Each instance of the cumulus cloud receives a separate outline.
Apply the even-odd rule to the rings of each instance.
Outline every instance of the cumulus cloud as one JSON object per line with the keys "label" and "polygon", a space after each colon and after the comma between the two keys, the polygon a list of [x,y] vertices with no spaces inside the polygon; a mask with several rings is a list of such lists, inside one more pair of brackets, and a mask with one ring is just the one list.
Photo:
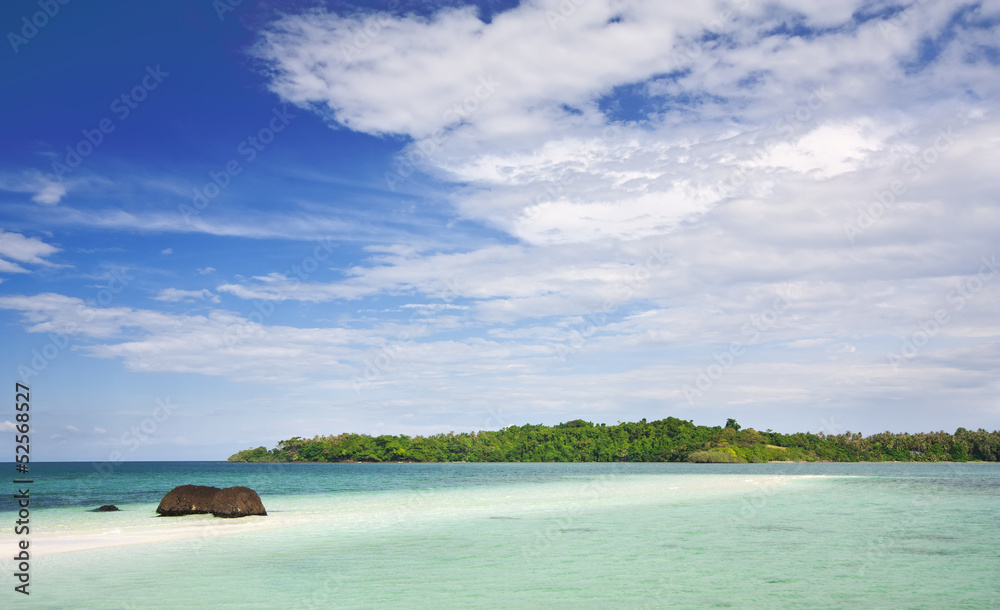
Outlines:
{"label": "cumulus cloud", "polygon": [[[987,7],[963,13],[970,38],[949,38],[934,61],[919,63],[921,41],[955,25],[955,9],[923,7],[890,17],[873,17],[861,2],[835,8],[797,3],[765,8],[740,1],[728,6],[593,2],[575,7],[554,1],[527,3],[482,22],[471,8],[442,10],[428,17],[313,12],[286,16],[265,31],[256,52],[273,65],[272,89],[286,100],[311,109],[348,128],[372,134],[404,134],[415,139],[386,178],[391,184],[417,169],[465,185],[452,200],[460,215],[488,223],[529,244],[588,242],[666,234],[740,195],[767,196],[771,184],[801,180],[821,181],[873,169],[883,173],[897,161],[901,150],[922,146],[915,113],[937,128],[956,124],[958,114],[997,92],[989,61],[968,61],[982,34],[977,20],[989,20]],[[809,205],[809,181],[785,205]],[[953,116],[933,107],[943,95],[951,98]],[[357,32],[376,32],[359,45]],[[487,92],[484,75],[498,83]],[[863,188],[850,196],[866,198]]]}

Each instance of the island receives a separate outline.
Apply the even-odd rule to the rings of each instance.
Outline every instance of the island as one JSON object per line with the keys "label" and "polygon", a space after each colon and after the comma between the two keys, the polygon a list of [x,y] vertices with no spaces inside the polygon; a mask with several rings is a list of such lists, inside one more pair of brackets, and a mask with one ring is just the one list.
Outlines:
{"label": "island", "polygon": [[943,431],[911,434],[885,432],[864,436],[860,433],[827,434],[822,431],[788,434],[742,427],[732,418],[723,426],[696,425],[691,421],[670,417],[659,421],[620,422],[616,425],[596,424],[578,419],[552,426],[538,425],[510,426],[497,431],[440,434],[428,436],[344,434],[282,440],[270,451],[264,446],[240,451],[227,459],[231,462],[652,462],[753,463],[784,461],[816,462],[903,461],[935,462],[940,461],[1000,461],[1000,431],[957,429],[953,435]]}

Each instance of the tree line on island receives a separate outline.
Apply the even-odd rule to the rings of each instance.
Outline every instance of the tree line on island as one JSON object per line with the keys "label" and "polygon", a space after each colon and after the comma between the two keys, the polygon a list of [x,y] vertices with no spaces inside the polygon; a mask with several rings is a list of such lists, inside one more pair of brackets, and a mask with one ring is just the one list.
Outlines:
{"label": "tree line on island", "polygon": [[732,418],[723,426],[704,426],[669,416],[664,420],[620,423],[616,425],[596,424],[578,419],[552,426],[538,425],[510,426],[497,431],[440,434],[428,436],[343,434],[306,439],[297,437],[281,441],[272,449],[261,447],[241,451],[227,458],[231,462],[652,462],[757,463],[775,461],[1000,461],[1000,431],[958,429],[953,435],[943,431],[913,434],[884,432],[867,436],[849,431],[835,435],[804,433],[787,434],[743,428]]}

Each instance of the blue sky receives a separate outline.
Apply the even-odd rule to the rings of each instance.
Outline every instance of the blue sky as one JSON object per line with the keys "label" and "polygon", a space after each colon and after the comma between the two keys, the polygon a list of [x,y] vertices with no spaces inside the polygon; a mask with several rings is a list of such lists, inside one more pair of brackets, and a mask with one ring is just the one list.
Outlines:
{"label": "blue sky", "polygon": [[[33,457],[39,460],[223,459],[237,450],[295,436],[344,432],[425,434],[581,419],[609,423],[674,416],[716,426],[730,417],[758,429],[875,432],[1000,427],[999,243],[997,106],[1000,3],[764,2],[697,3],[625,2],[282,2],[62,3],[9,1],[0,6],[3,140],[0,150],[0,372],[33,388]],[[0,433],[13,438],[13,411],[0,416]]]}

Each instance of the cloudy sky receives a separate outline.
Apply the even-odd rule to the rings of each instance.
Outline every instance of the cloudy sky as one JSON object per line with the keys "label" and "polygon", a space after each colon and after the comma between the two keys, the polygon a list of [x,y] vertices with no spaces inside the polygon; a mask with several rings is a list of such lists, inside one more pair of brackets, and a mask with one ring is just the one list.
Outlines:
{"label": "cloudy sky", "polygon": [[[609,423],[674,416],[713,426],[732,416],[745,426],[782,431],[921,431],[1000,427],[1000,190],[997,176],[1000,3],[530,0],[525,2],[291,2],[49,3],[19,0],[2,3],[0,185],[0,366],[12,397],[18,380],[32,387],[32,456],[39,460],[223,459],[237,450],[293,437],[344,432],[426,434],[582,419]],[[12,437],[13,409],[0,414],[1,434]]]}

